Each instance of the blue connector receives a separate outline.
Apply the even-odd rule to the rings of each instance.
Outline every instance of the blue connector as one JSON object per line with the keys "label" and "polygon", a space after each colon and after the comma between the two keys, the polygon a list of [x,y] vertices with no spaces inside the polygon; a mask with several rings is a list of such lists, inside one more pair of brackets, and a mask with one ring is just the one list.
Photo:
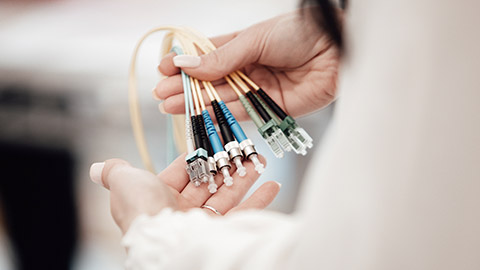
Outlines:
{"label": "blue connector", "polygon": [[226,186],[231,186],[233,183],[233,179],[230,175],[229,170],[231,167],[228,154],[223,148],[222,144],[219,137],[212,120],[207,110],[203,110],[202,113],[207,133],[213,149],[215,162],[217,163],[218,170],[221,171],[224,177],[224,182]]}
{"label": "blue connector", "polygon": [[[248,139],[243,130],[233,115],[229,110],[224,102],[218,102],[223,113],[233,133],[236,138],[240,143],[239,145],[245,156],[253,162],[255,166],[255,170],[260,174],[264,172],[264,166],[258,159],[257,153],[254,145],[252,141]],[[238,159],[234,161],[237,163],[237,168],[239,167],[238,163]],[[242,176],[240,172],[238,173]],[[246,169],[245,172],[246,174]]]}

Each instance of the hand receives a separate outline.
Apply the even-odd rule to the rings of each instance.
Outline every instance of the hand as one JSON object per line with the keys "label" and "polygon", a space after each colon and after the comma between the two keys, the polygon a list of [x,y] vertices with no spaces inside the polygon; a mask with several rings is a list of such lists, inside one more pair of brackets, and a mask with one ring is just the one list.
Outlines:
{"label": "hand", "polygon": [[[173,53],[164,57],[159,66],[159,71],[168,77],[159,82],[154,90],[157,97],[164,101],[161,106],[166,113],[180,114],[184,112],[184,101],[182,83],[179,68],[175,66],[174,62],[190,75],[201,80],[213,81],[221,97],[238,120],[245,120],[249,118],[235,94],[228,84],[220,78],[238,69],[244,69],[247,75],[261,87],[289,114],[293,116],[303,115],[324,107],[333,101],[335,96],[339,56],[337,49],[328,38],[327,34],[317,29],[316,25],[297,11],[258,24],[239,32],[211,39],[218,49],[206,55],[202,55],[200,59],[190,56],[190,63],[186,66],[199,65],[195,67],[185,67],[185,64],[175,60]],[[307,11],[304,15],[309,16]]]}
{"label": "hand", "polygon": [[[116,223],[125,234],[134,218],[141,214],[155,215],[164,208],[168,207],[180,211],[186,211],[193,208],[198,208],[205,204],[213,207],[223,214],[229,214],[236,211],[248,209],[263,209],[271,203],[280,190],[280,185],[272,181],[265,183],[260,187],[245,201],[239,204],[242,199],[258,177],[251,162],[244,162],[248,174],[241,178],[232,169],[231,173],[235,183],[229,187],[222,185],[223,178],[218,175],[214,178],[219,188],[215,194],[210,194],[204,184],[199,187],[190,182],[185,170],[185,154],[183,154],[157,176],[147,171],[132,167],[128,162],[118,159],[110,159],[103,163],[96,163],[91,166],[90,173],[92,180],[110,190],[111,213]],[[211,210],[204,209],[208,214],[215,215]],[[265,164],[265,159],[259,155],[260,160]]]}

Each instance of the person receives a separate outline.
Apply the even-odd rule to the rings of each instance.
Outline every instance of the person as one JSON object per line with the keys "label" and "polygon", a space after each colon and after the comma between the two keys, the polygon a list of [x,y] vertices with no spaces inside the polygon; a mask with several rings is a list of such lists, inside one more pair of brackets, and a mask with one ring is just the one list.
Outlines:
{"label": "person", "polygon": [[[466,0],[455,1],[413,0],[373,1],[350,1],[345,14],[339,14],[340,27],[328,28],[325,23],[320,31],[297,11],[251,26],[245,30],[213,39],[219,50],[200,57],[167,55],[161,62],[159,70],[169,77],[158,84],[154,92],[163,102],[163,110],[168,113],[182,113],[183,101],[179,68],[198,79],[216,81],[217,87],[233,112],[240,119],[247,119],[238,102],[219,78],[241,67],[286,110],[295,117],[321,109],[337,98],[333,122],[321,151],[316,152],[299,198],[298,210],[291,215],[258,210],[269,204],[280,188],[275,182],[268,182],[242,203],[238,203],[256,178],[251,164],[247,164],[248,177],[229,188],[222,186],[212,197],[205,189],[195,189],[187,179],[182,156],[157,176],[116,159],[92,165],[91,178],[110,190],[112,215],[124,234],[123,243],[128,249],[127,268],[136,269],[480,269],[480,142],[480,77],[477,72],[480,62],[479,2]],[[341,28],[343,40],[333,34]]]}

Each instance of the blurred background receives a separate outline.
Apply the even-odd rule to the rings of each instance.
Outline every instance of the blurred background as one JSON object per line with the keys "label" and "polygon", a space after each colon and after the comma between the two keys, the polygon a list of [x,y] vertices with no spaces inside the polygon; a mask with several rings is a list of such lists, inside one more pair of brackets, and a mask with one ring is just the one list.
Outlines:
{"label": "blurred background", "polygon": [[[108,192],[89,181],[88,170],[91,163],[114,157],[126,159],[136,166],[142,167],[131,130],[127,100],[127,72],[131,55],[138,38],[150,28],[165,24],[192,26],[209,36],[240,30],[252,24],[295,9],[299,5],[297,0],[262,0],[224,1],[106,0],[20,1],[0,1],[0,265],[0,269],[122,269],[125,252],[120,246],[121,234],[110,216]],[[158,102],[152,99],[151,92],[159,78],[156,69],[162,33],[148,39],[140,53],[138,69],[143,118],[150,150],[158,171],[167,166],[166,155],[167,148],[166,117],[157,111]],[[300,186],[304,170],[312,154],[303,157],[290,153],[280,160],[274,158],[251,123],[244,123],[245,131],[256,143],[259,152],[266,156],[269,164],[267,170],[256,185],[275,179],[283,184],[281,192],[269,209],[290,213],[295,209],[296,194]],[[319,150],[321,139],[331,115],[331,107],[298,120],[315,140],[314,152]]]}

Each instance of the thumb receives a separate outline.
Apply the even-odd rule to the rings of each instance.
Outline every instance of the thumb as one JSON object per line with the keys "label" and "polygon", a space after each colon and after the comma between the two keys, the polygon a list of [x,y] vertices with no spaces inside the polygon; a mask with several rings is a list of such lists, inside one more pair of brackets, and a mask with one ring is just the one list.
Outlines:
{"label": "thumb", "polygon": [[207,54],[201,56],[183,55],[178,55],[173,58],[174,65],[181,68],[186,73],[198,79],[208,81],[217,80],[249,64],[256,62],[260,57],[261,51],[260,40],[254,32],[250,31],[246,31],[241,33],[237,36],[217,49]]}
{"label": "thumb", "polygon": [[130,178],[137,173],[137,170],[140,171],[140,170],[133,168],[128,162],[120,159],[110,159],[104,162],[93,163],[90,168],[90,177],[93,182],[98,184],[106,188],[106,189],[110,189],[112,182],[120,178],[122,179],[126,179]]}

